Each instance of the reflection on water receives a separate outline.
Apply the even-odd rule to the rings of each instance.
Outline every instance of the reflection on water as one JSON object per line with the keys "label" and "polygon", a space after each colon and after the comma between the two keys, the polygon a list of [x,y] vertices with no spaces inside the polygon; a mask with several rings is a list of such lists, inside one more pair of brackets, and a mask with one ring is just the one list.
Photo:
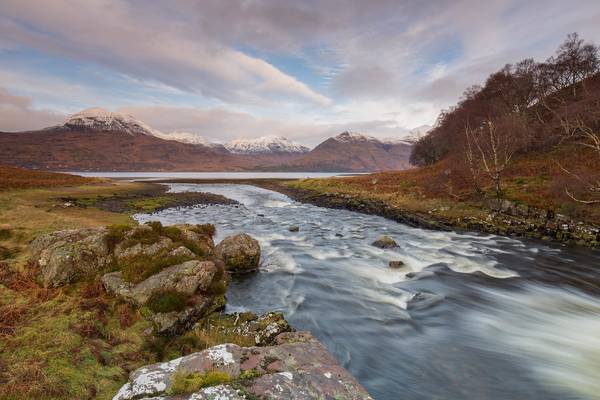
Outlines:
{"label": "reflection on water", "polygon": [[[259,273],[234,279],[228,294],[229,310],[281,310],[295,327],[313,332],[351,373],[378,399],[600,399],[600,281],[594,266],[600,265],[598,252],[521,241],[489,235],[436,232],[412,228],[382,218],[297,203],[280,194],[246,185],[178,185],[172,185],[172,191],[210,191],[241,201],[241,206],[204,206],[168,209],[152,215],[136,215],[140,221],[157,219],[165,223],[217,223],[217,241],[232,232],[246,231],[261,242],[263,270]],[[369,245],[380,234],[392,235],[400,245],[396,250],[380,250]],[[403,260],[407,266],[399,270],[388,269],[389,260]],[[297,234],[287,231],[292,224],[301,227]]]}

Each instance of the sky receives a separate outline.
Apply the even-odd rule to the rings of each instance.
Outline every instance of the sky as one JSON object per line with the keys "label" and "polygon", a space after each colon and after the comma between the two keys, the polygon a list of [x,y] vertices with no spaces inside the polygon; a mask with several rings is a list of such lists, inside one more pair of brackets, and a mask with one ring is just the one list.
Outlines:
{"label": "sky", "polygon": [[409,129],[434,123],[441,110],[455,104],[466,87],[483,82],[488,75],[504,66],[530,56],[540,61],[550,57],[569,32],[578,32],[585,40],[600,44],[600,4],[598,0],[496,0],[480,1],[322,0],[170,0],[0,0],[0,131],[32,130],[61,123],[68,115],[93,106],[130,114],[163,132],[180,131],[192,132],[221,143],[235,138],[281,135],[310,146],[347,129],[383,138],[403,137]]}

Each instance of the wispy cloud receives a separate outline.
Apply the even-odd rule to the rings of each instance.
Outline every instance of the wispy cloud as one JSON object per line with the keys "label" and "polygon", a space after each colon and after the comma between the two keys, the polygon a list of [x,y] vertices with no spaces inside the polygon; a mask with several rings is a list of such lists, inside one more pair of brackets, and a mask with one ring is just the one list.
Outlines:
{"label": "wispy cloud", "polygon": [[[422,1],[372,0],[292,1],[270,0],[197,0],[166,2],[155,0],[88,0],[84,7],[77,0],[4,0],[0,9],[0,83],[11,92],[33,97],[30,109],[49,108],[64,110],[80,102],[82,107],[97,105],[115,109],[126,106],[143,110],[170,105],[155,114],[143,113],[156,126],[198,131],[215,140],[234,135],[252,136],[279,132],[313,141],[316,136],[334,133],[327,130],[347,127],[379,135],[401,135],[405,128],[433,122],[441,109],[455,103],[466,86],[479,82],[506,63],[528,57],[547,58],[569,31],[578,31],[585,39],[600,42],[600,9],[596,0],[531,0],[499,0],[482,2],[473,0],[444,0]],[[200,110],[212,118],[187,118],[182,110]],[[47,55],[47,60],[28,59],[30,51]],[[60,67],[48,64],[61,59]],[[89,74],[73,73],[74,67]],[[230,119],[217,125],[216,118]]]}

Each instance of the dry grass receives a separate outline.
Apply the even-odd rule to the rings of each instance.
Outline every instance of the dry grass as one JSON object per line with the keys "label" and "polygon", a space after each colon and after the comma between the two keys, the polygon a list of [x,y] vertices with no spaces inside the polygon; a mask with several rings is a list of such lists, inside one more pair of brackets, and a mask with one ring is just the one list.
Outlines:
{"label": "dry grass", "polygon": [[[364,198],[381,200],[392,206],[409,211],[427,213],[431,211],[436,215],[449,218],[468,216],[484,216],[487,212],[482,201],[482,196],[476,193],[469,175],[461,168],[457,168],[459,161],[455,159],[445,159],[434,165],[401,171],[385,172],[349,177],[322,179],[310,179],[290,183],[292,187],[312,190],[323,193],[338,193],[352,195]],[[507,199],[545,209],[551,209],[579,220],[594,223],[600,223],[600,206],[579,204],[571,200],[564,191],[567,186],[576,193],[581,193],[582,188],[561,169],[559,164],[566,165],[573,171],[584,176],[598,173],[600,169],[600,160],[590,152],[578,146],[571,144],[557,147],[547,152],[532,152],[518,156],[507,171],[502,182]],[[479,183],[488,196],[494,196],[491,184],[482,177]]]}
{"label": "dry grass", "polygon": [[38,187],[51,187],[73,185],[80,185],[97,181],[96,179],[67,174],[50,172],[29,170],[22,168],[0,165],[0,190],[5,189],[18,189]]}

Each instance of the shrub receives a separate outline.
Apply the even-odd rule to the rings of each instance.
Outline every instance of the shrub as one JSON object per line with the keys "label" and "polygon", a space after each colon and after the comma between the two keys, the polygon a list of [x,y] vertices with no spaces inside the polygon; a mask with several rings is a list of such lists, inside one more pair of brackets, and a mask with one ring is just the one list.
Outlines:
{"label": "shrub", "polygon": [[197,225],[192,228],[191,230],[199,234],[203,235],[207,235],[211,237],[215,236],[216,230],[215,225],[211,224],[200,224],[202,225]]}
{"label": "shrub", "polygon": [[201,389],[201,388],[213,386],[230,382],[231,379],[228,373],[222,371],[214,370],[208,371],[204,373],[190,373],[184,370],[177,370],[171,379],[171,385],[167,392],[168,395],[175,395],[195,392]]}
{"label": "shrub", "polygon": [[186,305],[186,296],[176,291],[168,290],[163,291],[152,294],[146,304],[147,307],[152,311],[156,313],[165,313],[175,311],[180,311],[184,309]]}
{"label": "shrub", "polygon": [[108,231],[105,237],[105,242],[110,251],[114,250],[117,245],[124,240],[125,234],[127,232],[132,228],[129,225],[120,224],[116,225],[112,225],[108,226]]}

